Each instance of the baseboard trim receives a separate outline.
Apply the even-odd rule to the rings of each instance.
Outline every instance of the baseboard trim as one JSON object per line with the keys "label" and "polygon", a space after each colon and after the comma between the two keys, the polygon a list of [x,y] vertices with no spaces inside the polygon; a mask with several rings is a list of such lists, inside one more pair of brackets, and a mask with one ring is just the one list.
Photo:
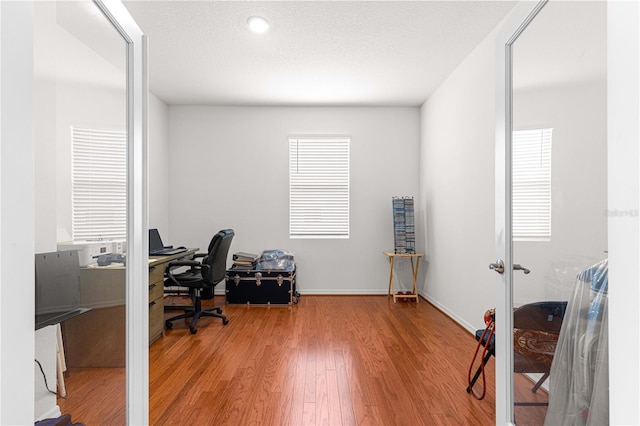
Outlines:
{"label": "baseboard trim", "polygon": [[[350,289],[331,289],[309,290],[302,290],[298,289],[298,292],[302,295],[320,295],[333,296],[342,295],[347,296],[354,295],[387,295],[387,291],[383,290],[361,289],[363,290],[357,289],[358,290]],[[225,295],[225,291],[216,289],[214,293],[216,295]]]}
{"label": "baseboard trim", "polygon": [[423,298],[454,321],[459,325],[470,333],[474,335],[476,328],[472,325],[463,320],[463,319],[445,307],[436,300],[429,296],[423,293],[419,293]]}
{"label": "baseboard trim", "polygon": [[354,295],[387,295],[387,291],[382,290],[362,289],[363,290],[357,289],[358,290],[350,289],[322,289],[318,290],[298,290],[301,295],[321,295],[334,296],[343,295],[347,296]]}
{"label": "baseboard trim", "polygon": [[[298,292],[303,296],[352,296],[375,295],[388,295],[388,290],[382,289],[324,289],[304,290],[298,289]],[[445,314],[460,326],[471,334],[475,334],[475,327],[458,316],[430,296],[423,292],[418,292],[419,297],[426,301]],[[225,295],[225,290],[216,288],[214,295]]]}

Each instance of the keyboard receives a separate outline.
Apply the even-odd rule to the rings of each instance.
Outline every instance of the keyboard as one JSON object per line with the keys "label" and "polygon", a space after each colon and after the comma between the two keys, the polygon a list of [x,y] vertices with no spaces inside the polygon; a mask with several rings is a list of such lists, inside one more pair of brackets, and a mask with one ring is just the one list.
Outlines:
{"label": "keyboard", "polygon": [[163,250],[151,253],[149,253],[149,256],[165,256],[177,254],[187,251],[188,250],[184,247],[180,247],[176,248],[168,249],[163,249]]}

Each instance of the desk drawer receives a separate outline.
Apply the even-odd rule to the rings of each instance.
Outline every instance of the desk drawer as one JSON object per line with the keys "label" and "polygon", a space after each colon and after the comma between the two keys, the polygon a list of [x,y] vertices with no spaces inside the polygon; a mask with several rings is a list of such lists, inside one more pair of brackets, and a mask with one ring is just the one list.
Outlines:
{"label": "desk drawer", "polygon": [[[159,283],[163,282],[164,278],[164,274],[166,265],[165,264],[161,264],[161,265],[154,266],[149,268],[149,285],[156,283],[156,284]],[[159,286],[162,287],[162,285]]]}
{"label": "desk drawer", "polygon": [[152,343],[163,335],[164,327],[164,314],[163,297],[155,300],[150,300],[149,305],[149,344]]}
{"label": "desk drawer", "polygon": [[149,288],[149,302],[159,299],[161,299],[164,295],[164,289],[163,284],[162,282],[158,283],[151,283],[150,281]]}

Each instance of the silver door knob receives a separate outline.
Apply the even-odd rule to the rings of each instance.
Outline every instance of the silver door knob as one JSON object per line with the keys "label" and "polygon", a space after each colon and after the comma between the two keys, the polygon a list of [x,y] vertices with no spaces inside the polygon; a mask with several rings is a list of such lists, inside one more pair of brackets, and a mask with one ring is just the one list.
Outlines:
{"label": "silver door knob", "polygon": [[504,262],[501,260],[497,260],[496,263],[492,263],[489,265],[489,269],[493,270],[500,274],[503,274],[504,270]]}
{"label": "silver door knob", "polygon": [[519,264],[514,264],[513,266],[513,270],[521,270],[525,273],[523,274],[529,274],[531,271],[528,269],[524,267],[523,267]]}

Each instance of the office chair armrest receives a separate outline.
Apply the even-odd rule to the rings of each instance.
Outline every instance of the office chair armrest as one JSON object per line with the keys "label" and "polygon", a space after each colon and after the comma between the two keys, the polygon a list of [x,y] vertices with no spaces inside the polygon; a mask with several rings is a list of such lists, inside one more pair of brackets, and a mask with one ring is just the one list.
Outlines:
{"label": "office chair armrest", "polygon": [[181,283],[179,278],[181,273],[174,274],[170,271],[173,269],[183,267],[190,267],[189,272],[197,272],[202,271],[201,273],[207,275],[209,269],[209,265],[200,263],[196,261],[177,261],[171,262],[167,265],[165,272],[166,281],[165,279],[165,286],[183,286],[185,283]]}
{"label": "office chair armrest", "polygon": [[169,273],[171,269],[173,269],[177,267],[181,267],[185,266],[195,268],[203,266],[200,262],[191,260],[182,260],[180,261],[173,261],[168,263],[166,269],[166,273]]}
{"label": "office chair armrest", "polygon": [[169,276],[173,275],[172,270],[176,268],[185,267],[189,267],[191,271],[195,271],[199,270],[203,268],[208,268],[209,266],[201,263],[197,261],[189,260],[181,260],[177,261],[173,261],[168,263],[165,271],[165,276]]}

